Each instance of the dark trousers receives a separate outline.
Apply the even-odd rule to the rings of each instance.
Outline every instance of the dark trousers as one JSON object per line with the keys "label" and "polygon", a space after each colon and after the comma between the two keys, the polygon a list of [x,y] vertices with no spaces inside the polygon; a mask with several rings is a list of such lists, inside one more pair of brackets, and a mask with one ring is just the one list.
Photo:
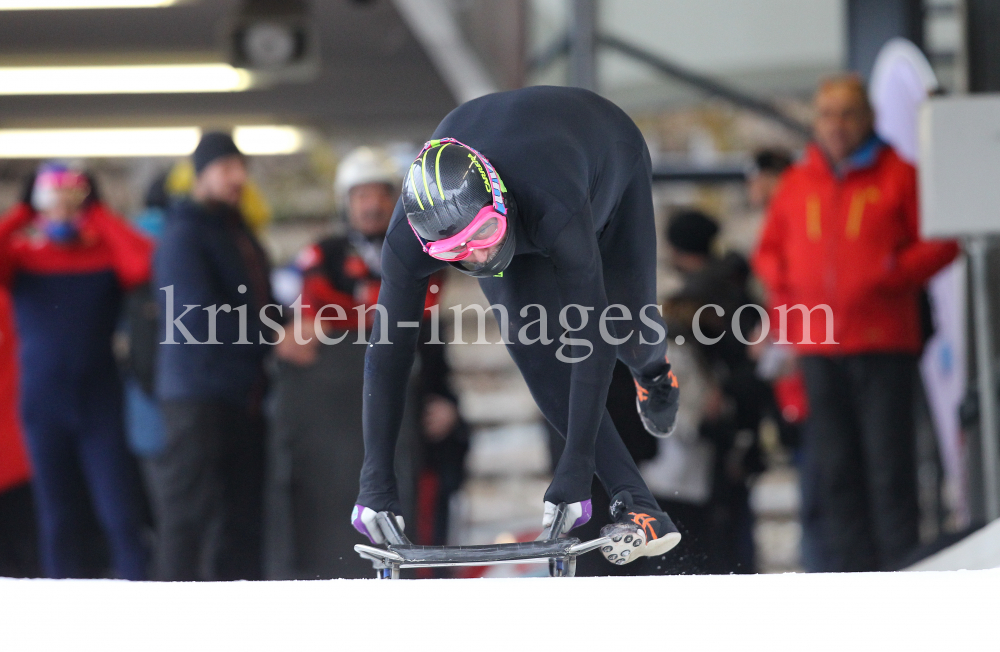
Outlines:
{"label": "dark trousers", "polygon": [[913,419],[913,397],[916,363],[915,356],[900,354],[870,354],[836,357],[804,356],[801,361],[810,406],[809,427],[810,445],[804,449],[811,458],[803,466],[819,475],[815,479],[821,505],[827,570],[833,572],[893,570],[918,543],[919,516],[915,472],[915,437]]}
{"label": "dark trousers", "polygon": [[[339,345],[319,347],[319,357],[315,364],[303,367],[280,363],[273,380],[269,459],[272,477],[269,493],[269,579],[301,579],[372,578],[372,564],[354,554],[352,548],[359,536],[349,518],[358,490],[358,476],[364,457],[362,419],[362,382],[366,347],[353,345],[348,340]],[[405,510],[412,501],[412,475],[404,464],[403,452],[413,453],[411,419],[405,419],[397,449],[397,463],[401,500]],[[412,512],[406,511],[407,532],[413,533]]]}
{"label": "dark trousers", "polygon": [[825,547],[825,533],[823,529],[823,516],[821,500],[822,487],[818,483],[819,474],[815,467],[817,463],[816,456],[809,448],[814,445],[808,421],[801,424],[799,449],[796,455],[799,475],[801,538],[801,564],[806,572],[823,572],[827,570]]}
{"label": "dark trousers", "polygon": [[[573,365],[561,362],[555,356],[562,330],[557,319],[562,307],[552,258],[537,254],[516,255],[501,279],[480,279],[480,285],[491,304],[501,304],[507,307],[512,342],[507,348],[528,386],[537,405],[550,424],[565,438],[569,431]],[[656,303],[656,236],[648,161],[638,163],[632,182],[623,193],[615,212],[598,237],[605,292],[609,304],[622,304],[629,309],[632,320],[609,322],[616,334],[633,333],[627,341],[617,346],[617,358],[635,372],[648,375],[664,367],[667,344],[640,316],[644,306]],[[592,473],[591,460],[596,463],[596,473],[610,497],[623,490],[629,491],[638,505],[658,510],[658,504],[646,486],[609,413],[605,408],[595,440],[569,439],[555,471],[555,476],[547,494],[574,495],[583,481],[589,487]],[[521,317],[521,309],[531,304],[542,305],[548,317],[548,337],[554,341],[550,344],[522,344],[516,334],[539,315],[533,309]],[[651,308],[645,313],[648,320],[657,322],[665,334],[666,328],[657,312]],[[600,401],[606,401],[606,387]]]}
{"label": "dark trousers", "polygon": [[158,520],[157,559],[158,579],[172,581],[262,579],[263,482],[264,464],[264,421],[259,412],[226,402],[214,400],[181,400],[161,402],[166,432],[166,449],[148,466]]}
{"label": "dark trousers", "polygon": [[141,580],[146,578],[146,551],[141,539],[139,487],[135,464],[127,448],[121,420],[120,394],[111,387],[104,387],[87,406],[86,410],[71,410],[54,403],[45,408],[45,397],[26,391],[22,401],[27,443],[34,471],[34,495],[38,522],[42,566],[46,576],[54,578],[72,578],[86,576],[88,508],[89,501],[108,543],[116,575],[122,579]]}
{"label": "dark trousers", "polygon": [[0,577],[38,577],[40,571],[38,562],[35,511],[31,483],[27,482],[0,492]]}

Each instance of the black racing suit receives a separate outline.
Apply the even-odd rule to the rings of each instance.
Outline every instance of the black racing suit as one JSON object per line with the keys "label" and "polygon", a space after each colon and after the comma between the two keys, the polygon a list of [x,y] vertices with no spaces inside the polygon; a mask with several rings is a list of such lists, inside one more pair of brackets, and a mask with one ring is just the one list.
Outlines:
{"label": "black racing suit", "polygon": [[[438,125],[433,138],[451,137],[480,151],[494,166],[507,189],[517,247],[512,261],[502,275],[479,281],[499,321],[504,308],[509,319],[509,350],[543,415],[568,440],[544,499],[554,503],[588,500],[595,471],[610,495],[629,490],[638,505],[658,509],[604,407],[616,357],[647,378],[665,370],[666,329],[656,307],[642,308],[656,303],[656,237],[651,191],[651,164],[643,136],[630,118],[614,104],[586,90],[555,87],[532,87],[480,97],[455,109]],[[396,207],[382,253],[383,278],[378,302],[387,311],[387,344],[378,344],[383,319],[377,316],[365,366],[364,407],[365,460],[361,475],[358,503],[375,510],[399,510],[393,464],[395,443],[403,412],[405,391],[420,331],[406,325],[420,323],[429,276],[446,264],[425,254],[409,226],[401,202]],[[601,336],[600,316],[611,303],[626,306],[631,319],[606,321],[606,334],[628,340],[616,346]],[[560,325],[560,310],[573,303],[586,308],[586,325],[575,332],[563,332],[581,326],[581,310],[568,308],[566,325]],[[559,337],[588,341],[564,344]],[[546,312],[546,322],[539,323],[539,308]],[[622,317],[621,310],[611,309],[609,317]],[[580,360],[574,363],[561,361],[556,355]]]}

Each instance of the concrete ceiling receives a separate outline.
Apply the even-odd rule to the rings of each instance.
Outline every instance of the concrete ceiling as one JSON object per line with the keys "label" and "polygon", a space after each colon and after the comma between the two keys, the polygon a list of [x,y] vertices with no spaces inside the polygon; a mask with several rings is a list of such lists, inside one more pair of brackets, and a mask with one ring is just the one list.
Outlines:
{"label": "concrete ceiling", "polygon": [[[236,93],[140,94],[73,96],[0,96],[0,127],[116,126],[192,124],[205,126],[256,123],[289,123],[318,127],[330,133],[377,134],[424,134],[455,106],[455,100],[427,56],[389,0],[311,0],[310,21],[319,39],[319,72],[310,82],[284,82],[269,88]],[[0,65],[55,65],[125,63],[167,63],[227,60],[227,34],[240,5],[239,0],[199,0],[190,3],[159,9],[0,12]]]}

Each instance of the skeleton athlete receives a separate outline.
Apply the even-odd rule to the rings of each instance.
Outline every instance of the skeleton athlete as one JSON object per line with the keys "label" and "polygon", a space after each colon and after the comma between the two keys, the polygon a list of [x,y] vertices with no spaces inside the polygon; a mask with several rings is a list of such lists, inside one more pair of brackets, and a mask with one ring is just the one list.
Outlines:
{"label": "skeleton athlete", "polygon": [[[364,387],[365,459],[352,523],[375,543],[383,543],[374,519],[378,511],[400,512],[393,458],[418,331],[406,325],[422,318],[429,276],[449,264],[476,278],[495,312],[502,306],[509,320],[507,347],[545,418],[567,441],[545,496],[545,527],[560,502],[570,506],[565,532],[591,519],[590,485],[595,472],[612,498],[611,523],[605,531],[618,540],[602,552],[614,564],[663,554],[679,542],[681,535],[647,488],[604,407],[616,358],[630,367],[637,389],[637,408],[648,431],[667,437],[675,425],[679,391],[666,355],[666,328],[656,307],[656,244],[649,154],[639,129],[623,111],[598,95],[578,88],[534,87],[485,96],[459,106],[444,119],[408,171],[384,245],[379,302],[388,318],[377,317],[367,354]],[[384,327],[389,343],[377,344]]]}

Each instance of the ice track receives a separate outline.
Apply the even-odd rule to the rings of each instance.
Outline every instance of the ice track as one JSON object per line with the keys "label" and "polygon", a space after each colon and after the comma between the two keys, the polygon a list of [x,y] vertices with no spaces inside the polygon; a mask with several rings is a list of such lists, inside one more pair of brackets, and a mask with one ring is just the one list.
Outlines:
{"label": "ice track", "polygon": [[0,648],[7,652],[30,650],[166,651],[221,650],[292,652],[312,650],[505,650],[571,649],[576,650],[794,650],[852,652],[863,650],[1000,650],[1000,570],[886,574],[725,576],[622,578],[558,578],[403,581],[345,580],[307,582],[170,584],[91,581],[0,580]]}

